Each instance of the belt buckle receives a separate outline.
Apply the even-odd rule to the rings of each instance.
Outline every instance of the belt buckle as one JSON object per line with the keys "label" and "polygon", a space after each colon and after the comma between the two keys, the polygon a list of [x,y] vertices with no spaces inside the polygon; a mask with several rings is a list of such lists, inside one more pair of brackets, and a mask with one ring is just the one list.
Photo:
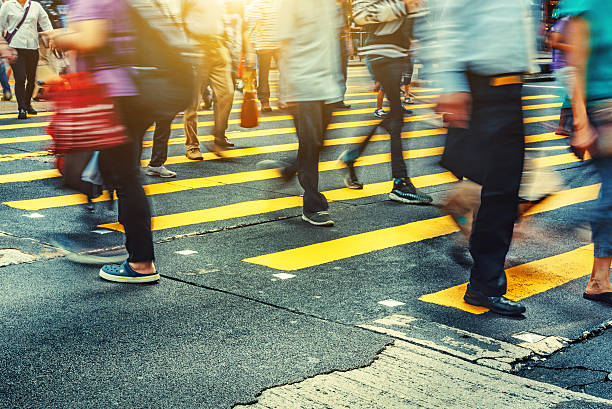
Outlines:
{"label": "belt buckle", "polygon": [[510,75],[506,76],[501,76],[492,78],[490,82],[490,85],[494,87],[502,86],[507,85],[521,84],[523,83],[522,76],[520,75]]}

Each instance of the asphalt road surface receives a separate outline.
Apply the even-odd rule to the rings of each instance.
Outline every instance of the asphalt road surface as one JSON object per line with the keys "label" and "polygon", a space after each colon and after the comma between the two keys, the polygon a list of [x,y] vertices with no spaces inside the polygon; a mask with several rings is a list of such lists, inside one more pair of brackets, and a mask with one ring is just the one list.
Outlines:
{"label": "asphalt road surface", "polygon": [[[44,112],[23,122],[10,113],[0,115],[0,301],[1,407],[223,407],[252,402],[260,391],[316,375],[366,366],[399,335],[389,330],[363,329],[387,317],[409,317],[537,352],[510,362],[507,372],[612,400],[612,385],[606,377],[612,370],[607,329],[612,321],[611,308],[581,299],[593,258],[584,226],[599,186],[588,162],[580,162],[569,152],[566,139],[555,134],[561,101],[554,83],[531,83],[523,88],[527,156],[559,173],[563,181],[562,190],[536,207],[523,224],[508,257],[509,298],[524,301],[528,312],[520,319],[505,318],[461,302],[469,272],[469,260],[462,260],[458,229],[434,206],[413,206],[391,202],[389,139],[381,130],[358,163],[358,173],[365,186],[361,192],[344,188],[342,170],[336,161],[341,152],[359,141],[374,123],[375,96],[365,66],[353,66],[346,98],[352,109],[336,111],[321,158],[320,189],[328,197],[334,228],[317,228],[301,221],[301,189],[297,183],[283,184],[275,170],[257,170],[256,162],[266,159],[290,159],[296,155],[297,143],[291,119],[283,110],[261,115],[259,128],[248,130],[239,128],[240,96],[236,99],[227,136],[237,145],[221,159],[207,152],[203,161],[189,161],[185,156],[181,115],[174,120],[166,166],[179,174],[174,180],[142,176],[152,207],[158,269],[163,277],[158,285],[133,286],[108,283],[98,279],[98,267],[71,263],[54,244],[58,235],[70,235],[85,248],[105,248],[121,244],[124,236],[104,195],[90,214],[83,196],[64,189],[46,149],[50,142],[45,130],[49,116]],[[404,149],[412,181],[441,204],[456,180],[438,164],[446,132],[432,110],[439,89],[413,88],[416,99],[404,128]],[[212,110],[199,114],[201,141],[211,140]],[[150,157],[152,132],[146,133],[142,164]],[[421,334],[422,344],[435,335]]]}

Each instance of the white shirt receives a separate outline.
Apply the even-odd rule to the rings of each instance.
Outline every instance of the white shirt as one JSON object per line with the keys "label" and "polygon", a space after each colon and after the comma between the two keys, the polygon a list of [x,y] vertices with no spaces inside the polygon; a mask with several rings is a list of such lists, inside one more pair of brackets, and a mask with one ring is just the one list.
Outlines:
{"label": "white shirt", "polygon": [[279,61],[281,78],[281,99],[286,102],[324,101],[328,103],[342,101],[342,87],[343,79],[341,71],[338,10],[337,0],[282,0],[280,3],[278,33],[281,44]]}
{"label": "white shirt", "polygon": [[13,38],[10,43],[11,47],[19,49],[30,49],[35,50],[39,47],[37,26],[40,25],[44,32],[54,29],[46,12],[38,2],[30,0],[22,6],[17,0],[9,0],[4,3],[0,9],[0,31],[11,33],[22,19],[29,3],[32,3],[26,19]]}

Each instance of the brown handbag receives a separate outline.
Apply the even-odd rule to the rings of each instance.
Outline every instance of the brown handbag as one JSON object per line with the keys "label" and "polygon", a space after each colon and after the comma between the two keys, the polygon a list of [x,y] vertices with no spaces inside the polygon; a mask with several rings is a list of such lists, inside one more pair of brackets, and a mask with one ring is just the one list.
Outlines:
{"label": "brown handbag", "polygon": [[259,110],[256,99],[256,69],[245,69],[243,74],[244,90],[243,102],[241,112],[241,127],[246,128],[254,128],[258,126],[259,118]]}

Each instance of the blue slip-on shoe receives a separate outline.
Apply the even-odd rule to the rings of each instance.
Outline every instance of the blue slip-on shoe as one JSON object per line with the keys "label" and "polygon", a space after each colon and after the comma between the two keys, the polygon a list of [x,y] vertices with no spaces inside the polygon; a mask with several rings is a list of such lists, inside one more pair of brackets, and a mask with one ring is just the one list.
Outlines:
{"label": "blue slip-on shoe", "polygon": [[160,279],[159,273],[147,274],[142,274],[138,273],[131,268],[127,260],[120,265],[104,265],[99,272],[99,276],[103,279],[114,282],[131,283],[146,283],[155,282]]}

